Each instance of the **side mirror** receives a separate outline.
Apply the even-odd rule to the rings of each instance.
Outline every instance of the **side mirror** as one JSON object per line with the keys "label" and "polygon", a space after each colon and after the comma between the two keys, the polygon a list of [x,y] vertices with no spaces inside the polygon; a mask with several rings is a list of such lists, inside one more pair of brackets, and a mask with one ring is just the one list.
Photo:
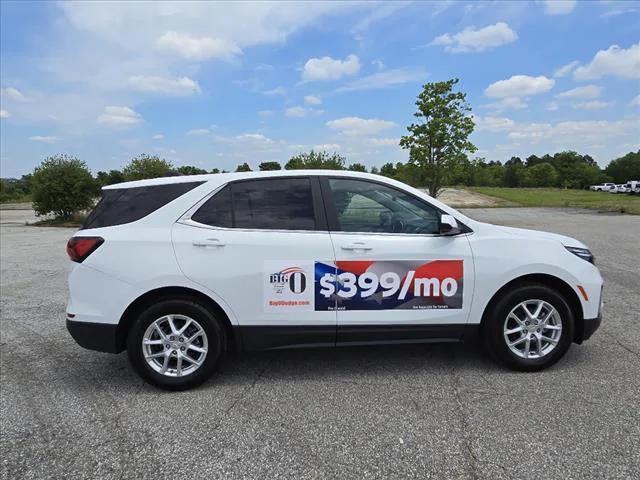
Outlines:
{"label": "side mirror", "polygon": [[451,236],[460,234],[461,231],[456,220],[453,216],[446,214],[442,214],[440,218],[439,231],[441,235]]}

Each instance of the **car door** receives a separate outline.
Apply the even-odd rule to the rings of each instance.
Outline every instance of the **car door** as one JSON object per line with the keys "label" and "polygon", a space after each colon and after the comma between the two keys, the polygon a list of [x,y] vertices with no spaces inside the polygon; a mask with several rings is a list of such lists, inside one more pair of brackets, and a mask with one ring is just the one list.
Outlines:
{"label": "car door", "polygon": [[323,177],[321,181],[328,221],[336,257],[333,284],[330,271],[318,280],[317,296],[326,299],[328,309],[334,304],[337,311],[338,344],[365,341],[424,341],[431,338],[444,339],[458,339],[467,321],[474,288],[474,269],[470,246],[466,235],[470,230],[455,236],[440,235],[440,210],[426,201],[396,187],[382,182],[346,177]]}
{"label": "car door", "polygon": [[229,305],[239,322],[245,348],[250,350],[311,343],[333,345],[335,341],[336,311],[315,311],[314,306],[314,263],[317,258],[333,258],[333,249],[320,199],[320,188],[316,177],[288,177],[266,178],[232,182],[220,188],[185,215],[173,228],[172,238],[179,265],[186,276],[218,295]]}

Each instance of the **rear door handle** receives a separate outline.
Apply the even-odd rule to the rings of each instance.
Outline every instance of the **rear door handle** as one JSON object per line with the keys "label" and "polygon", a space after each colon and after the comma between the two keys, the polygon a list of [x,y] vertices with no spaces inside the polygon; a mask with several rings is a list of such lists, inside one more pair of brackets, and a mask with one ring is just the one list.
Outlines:
{"label": "rear door handle", "polygon": [[197,247],[221,247],[225,246],[225,243],[220,241],[219,239],[213,238],[210,238],[202,240],[197,240],[193,241],[193,245]]}
{"label": "rear door handle", "polygon": [[354,251],[359,250],[364,251],[368,251],[372,250],[372,247],[368,246],[365,242],[354,242],[349,244],[341,245],[342,250]]}

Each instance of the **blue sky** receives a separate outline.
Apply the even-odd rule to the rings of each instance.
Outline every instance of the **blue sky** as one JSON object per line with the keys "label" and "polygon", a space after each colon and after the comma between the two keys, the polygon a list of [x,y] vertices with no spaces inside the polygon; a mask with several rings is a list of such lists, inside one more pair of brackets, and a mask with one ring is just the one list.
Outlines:
{"label": "blue sky", "polygon": [[492,161],[571,149],[594,156],[602,166],[621,154],[640,148],[640,2],[457,2],[439,2],[224,3],[78,2],[2,2],[0,14],[0,81],[1,85],[0,154],[2,177],[27,174],[49,154],[66,153],[85,159],[93,172],[121,167],[141,152],[161,155],[176,164],[231,170],[244,161],[256,168],[260,162],[274,160],[285,163],[293,154],[313,148],[340,152],[350,161],[369,166],[407,160],[407,153],[398,147],[398,140],[412,120],[415,98],[424,82],[458,77],[472,107],[477,126],[472,138],[479,149],[477,155]]}

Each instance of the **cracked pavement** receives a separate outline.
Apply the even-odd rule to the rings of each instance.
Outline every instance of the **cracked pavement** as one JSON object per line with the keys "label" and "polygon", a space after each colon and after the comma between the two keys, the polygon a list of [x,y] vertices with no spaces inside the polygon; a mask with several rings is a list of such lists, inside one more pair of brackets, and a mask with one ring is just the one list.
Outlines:
{"label": "cracked pavement", "polygon": [[464,212],[478,220],[555,232],[577,237],[591,247],[605,279],[604,325],[582,346],[573,345],[566,357],[548,371],[530,374],[510,372],[492,363],[476,345],[429,345],[281,351],[254,354],[227,361],[213,378],[196,390],[176,393],[160,391],[143,383],[129,368],[125,354],[111,355],[84,350],[71,339],[64,327],[68,262],[64,246],[73,230],[27,227],[17,213],[0,212],[1,295],[0,350],[1,478],[164,478],[186,470],[198,478],[378,478],[539,479],[640,478],[640,316],[639,217],[563,209],[472,209]]}

